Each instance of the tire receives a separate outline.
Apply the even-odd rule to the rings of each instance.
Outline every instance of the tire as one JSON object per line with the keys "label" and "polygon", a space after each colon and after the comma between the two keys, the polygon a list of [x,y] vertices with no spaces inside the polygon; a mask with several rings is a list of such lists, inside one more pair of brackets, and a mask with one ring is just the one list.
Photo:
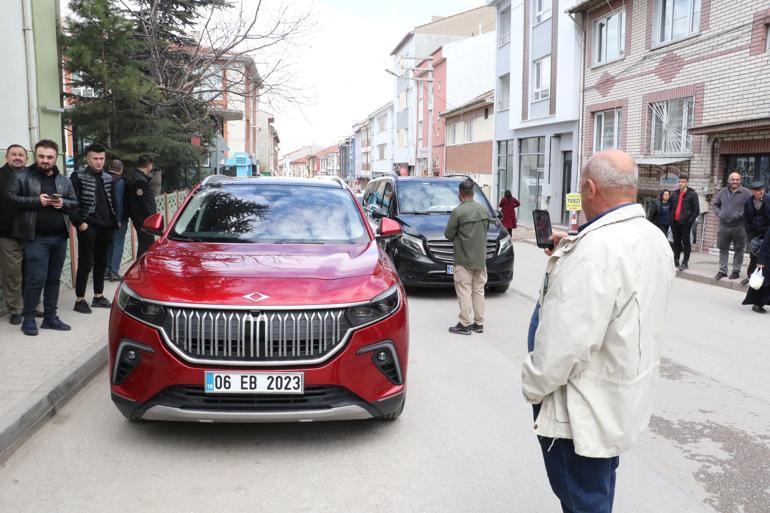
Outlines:
{"label": "tire", "polygon": [[400,404],[396,410],[389,414],[377,417],[377,421],[394,421],[400,416],[403,411],[405,405],[405,401],[406,397],[404,396]]}

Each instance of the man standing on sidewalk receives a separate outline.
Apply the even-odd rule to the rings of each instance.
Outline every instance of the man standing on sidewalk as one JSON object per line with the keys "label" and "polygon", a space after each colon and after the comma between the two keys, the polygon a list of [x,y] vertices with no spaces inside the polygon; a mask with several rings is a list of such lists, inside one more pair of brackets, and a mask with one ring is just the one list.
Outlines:
{"label": "man standing on sidewalk", "polygon": [[6,149],[6,163],[0,170],[0,278],[2,282],[2,288],[11,324],[18,325],[22,323],[22,278],[23,246],[20,240],[13,237],[12,233],[14,220],[16,216],[16,209],[5,196],[9,184],[16,174],[24,169],[27,161],[27,152],[21,145],[13,144]]}
{"label": "man standing on sidewalk", "polygon": [[107,270],[105,277],[111,281],[120,281],[120,267],[122,260],[125,240],[128,224],[128,215],[125,203],[125,180],[123,176],[124,165],[121,160],[116,159],[111,161],[108,171],[112,181],[112,198],[118,222],[118,228],[114,234],[113,242],[108,251]]}
{"label": "man standing on sidewalk", "polygon": [[452,210],[445,232],[445,237],[454,243],[454,283],[460,309],[459,322],[454,326],[449,328],[449,333],[468,335],[473,331],[483,334],[484,310],[484,287],[487,281],[486,260],[486,252],[487,232],[489,224],[489,215],[487,210],[481,203],[474,201],[474,183],[470,180],[465,180],[459,184],[460,204]]}
{"label": "man standing on sidewalk", "polygon": [[648,427],[655,393],[669,292],[675,273],[671,265],[671,249],[662,231],[646,220],[644,209],[637,202],[638,168],[629,155],[616,149],[596,153],[586,164],[581,175],[582,206],[588,222],[582,225],[576,235],[554,232],[555,249],[545,251],[549,256],[539,300],[533,313],[528,336],[529,351],[522,368],[522,390],[527,401],[533,405],[535,416],[534,430],[539,442],[551,488],[560,501],[564,512],[608,513],[612,511],[619,454],[634,444]]}
{"label": "man standing on sidewalk", "polygon": [[154,237],[150,234],[145,233],[142,229],[143,223],[147,217],[156,213],[155,195],[150,176],[153,168],[153,162],[147,154],[139,157],[137,169],[128,172],[126,178],[127,183],[126,192],[126,206],[128,210],[128,214],[136,231],[138,242],[137,259],[143,255],[154,242]]}
{"label": "man standing on sidewalk", "polygon": [[749,278],[756,268],[760,249],[764,236],[770,226],[770,196],[766,195],[764,182],[760,181],[754,181],[750,186],[752,197],[745,203],[744,210],[744,224],[748,240],[747,250],[749,253],[749,263],[746,277],[741,282],[742,285],[748,285]]}
{"label": "man standing on sidewalk", "polygon": [[719,270],[715,276],[715,280],[719,280],[727,276],[727,269],[730,245],[733,244],[734,252],[732,270],[729,279],[738,279],[743,261],[743,253],[746,242],[746,231],[744,225],[744,216],[745,206],[751,195],[750,191],[741,185],[741,174],[733,171],[728,177],[728,186],[723,188],[718,194],[714,206],[714,214],[719,220],[718,242],[719,252]]}
{"label": "man standing on sidewalk", "polygon": [[22,331],[25,335],[38,335],[38,330],[35,320],[35,313],[42,291],[44,308],[44,317],[41,328],[67,331],[71,328],[58,318],[57,309],[61,274],[65,260],[70,222],[68,214],[77,210],[78,202],[70,181],[60,173],[55,164],[59,146],[52,140],[41,140],[35,146],[35,164],[16,174],[7,189],[6,199],[19,210],[14,221],[13,236],[24,241],[24,262],[26,281],[23,292]]}
{"label": "man standing on sidewalk", "polygon": [[74,310],[80,313],[88,314],[93,313],[85,298],[89,275],[93,268],[93,287],[94,295],[90,307],[111,308],[111,302],[103,296],[104,282],[108,252],[112,244],[117,221],[112,200],[112,179],[108,173],[103,172],[107,150],[99,144],[93,144],[86,148],[86,167],[73,174],[71,180],[80,204],[78,211],[71,216],[72,221],[78,232],[78,263],[76,279],[76,299]]}
{"label": "man standing on sidewalk", "polygon": [[[687,174],[681,174],[679,178],[679,188],[672,193],[670,200],[670,210],[673,214],[671,227],[673,238],[674,264],[681,271],[688,269],[691,250],[691,230],[700,212],[698,196],[694,190],[688,186],[689,179]],[[680,256],[683,252],[682,264],[680,266]]]}

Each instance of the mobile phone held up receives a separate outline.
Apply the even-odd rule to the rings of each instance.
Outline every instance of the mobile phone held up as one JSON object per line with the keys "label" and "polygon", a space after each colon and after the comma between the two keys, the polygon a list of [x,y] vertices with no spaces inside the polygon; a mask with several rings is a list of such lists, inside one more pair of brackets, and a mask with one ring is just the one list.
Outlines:
{"label": "mobile phone held up", "polygon": [[549,212],[546,210],[537,210],[533,210],[533,218],[535,229],[536,239],[536,243],[539,248],[550,249],[554,249],[554,242],[550,238],[552,234],[552,227]]}

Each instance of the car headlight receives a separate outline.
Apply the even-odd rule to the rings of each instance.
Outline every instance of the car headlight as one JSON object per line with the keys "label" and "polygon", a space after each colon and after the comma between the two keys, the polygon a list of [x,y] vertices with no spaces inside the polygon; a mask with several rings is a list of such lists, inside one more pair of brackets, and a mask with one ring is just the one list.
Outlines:
{"label": "car headlight", "polygon": [[162,326],[166,316],[166,310],[163,306],[145,301],[126,285],[121,283],[118,294],[117,301],[118,307],[126,313],[139,320],[157,326]]}
{"label": "car headlight", "polygon": [[504,238],[499,241],[499,249],[497,254],[500,255],[506,252],[510,249],[512,248],[512,239],[509,234],[504,237]]}
{"label": "car headlight", "polygon": [[400,239],[402,244],[414,252],[419,254],[426,255],[423,240],[417,237],[406,234],[402,234]]}
{"label": "car headlight", "polygon": [[395,312],[399,305],[400,301],[399,290],[397,286],[394,286],[371,300],[368,304],[354,306],[347,309],[346,316],[351,325],[355,327],[371,323],[384,318]]}

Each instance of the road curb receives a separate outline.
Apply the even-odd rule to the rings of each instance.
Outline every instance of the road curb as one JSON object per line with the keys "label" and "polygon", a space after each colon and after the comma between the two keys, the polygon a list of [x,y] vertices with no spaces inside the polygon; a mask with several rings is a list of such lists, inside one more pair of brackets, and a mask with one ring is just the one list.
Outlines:
{"label": "road curb", "polygon": [[24,402],[15,408],[6,416],[0,420],[0,463],[4,463],[20,445],[43,424],[45,419],[52,416],[107,363],[107,349],[104,340],[85,349],[75,362],[66,367],[28,396]]}

